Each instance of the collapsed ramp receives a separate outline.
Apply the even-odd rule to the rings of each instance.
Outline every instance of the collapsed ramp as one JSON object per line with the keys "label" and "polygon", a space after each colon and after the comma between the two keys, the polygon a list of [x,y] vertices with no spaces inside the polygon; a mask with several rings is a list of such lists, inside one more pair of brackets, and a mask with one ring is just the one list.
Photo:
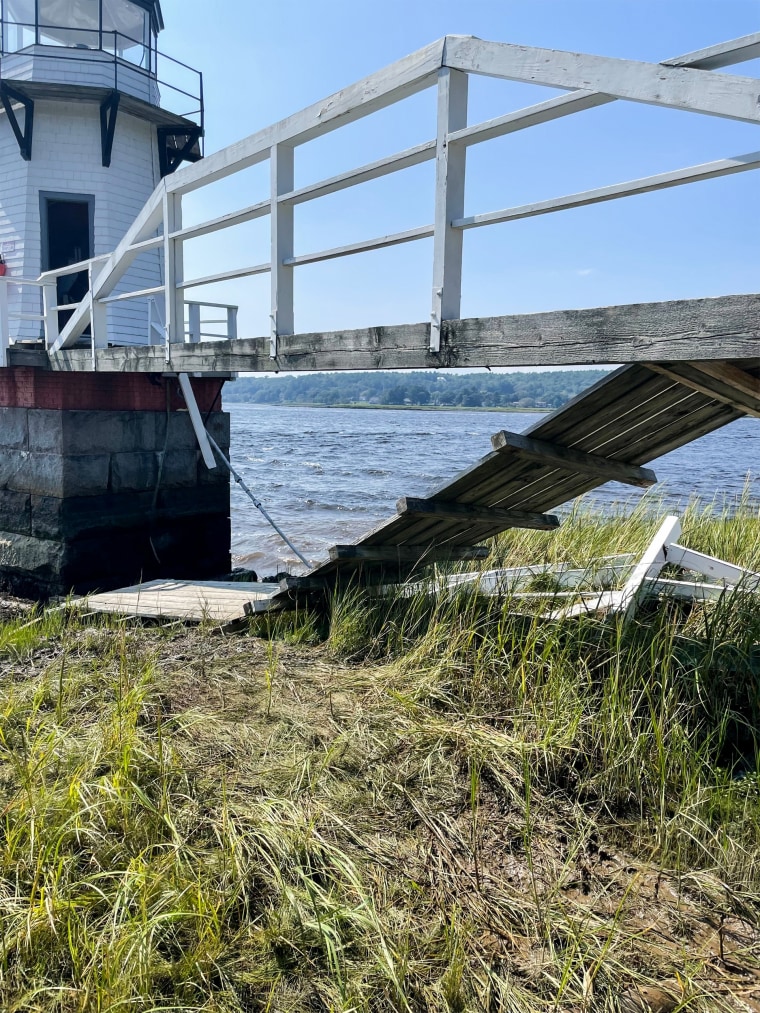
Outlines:
{"label": "collapsed ramp", "polygon": [[512,527],[553,528],[560,521],[546,512],[611,480],[642,487],[653,485],[657,477],[642,465],[748,414],[760,415],[760,360],[743,360],[740,365],[717,361],[706,362],[638,364],[621,367],[521,435],[501,432],[492,437],[493,451],[424,499],[400,499],[396,514],[352,544],[332,546],[327,560],[313,568],[306,576],[289,578],[281,584],[283,592],[316,591],[354,580],[365,582],[403,580],[429,563],[487,557],[489,549],[479,543]]}

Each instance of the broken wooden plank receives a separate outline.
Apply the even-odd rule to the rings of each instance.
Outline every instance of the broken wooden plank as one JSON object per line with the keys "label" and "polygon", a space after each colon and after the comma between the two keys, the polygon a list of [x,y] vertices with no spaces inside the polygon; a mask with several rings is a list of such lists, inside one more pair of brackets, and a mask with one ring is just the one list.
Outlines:
{"label": "broken wooden plank", "polygon": [[329,548],[330,561],[351,560],[382,563],[425,563],[449,561],[487,559],[491,550],[486,546],[459,546],[407,545],[394,546],[336,545]]}
{"label": "broken wooden plank", "polygon": [[501,431],[492,437],[492,444],[495,450],[501,453],[510,453],[520,457],[530,458],[565,469],[590,474],[600,478],[604,481],[616,481],[639,487],[647,488],[657,483],[656,475],[649,469],[616,461],[600,456],[573,449],[559,444],[505,431]]}
{"label": "broken wooden plank", "polygon": [[510,527],[549,530],[559,527],[560,523],[559,518],[553,515],[527,511],[516,511],[477,506],[438,499],[428,499],[409,497],[403,497],[397,501],[397,511],[399,515],[413,514],[469,519],[472,523],[503,524],[505,528]]}

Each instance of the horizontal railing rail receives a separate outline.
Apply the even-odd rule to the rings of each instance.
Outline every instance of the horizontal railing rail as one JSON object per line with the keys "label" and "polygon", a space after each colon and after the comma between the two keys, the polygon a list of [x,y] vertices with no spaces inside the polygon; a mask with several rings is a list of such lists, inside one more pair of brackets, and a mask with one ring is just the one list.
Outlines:
{"label": "horizontal railing rail", "polygon": [[[473,145],[619,100],[655,105],[760,124],[757,79],[719,73],[719,69],[760,57],[760,32],[656,64],[511,46],[458,36],[443,38],[400,62],[161,181],[119,247],[101,267],[91,267],[91,290],[60,334],[47,342],[53,352],[71,345],[107,303],[130,295],[111,295],[134,260],[147,250],[162,250],[165,283],[159,288],[134,293],[135,298],[162,292],[166,362],[170,364],[173,345],[206,336],[193,301],[186,301],[187,290],[267,273],[271,275],[270,355],[276,361],[279,337],[294,334],[294,268],[425,239],[433,238],[433,287],[430,317],[430,352],[439,353],[443,321],[460,317],[464,231],[664,189],[760,168],[760,151],[529,204],[467,216],[464,212],[466,152]],[[427,162],[436,163],[432,222],[336,247],[306,252],[295,251],[294,214],[297,206]],[[435,138],[342,173],[299,187],[295,187],[295,150],[299,146],[431,87],[438,89]],[[269,216],[271,258],[259,264],[236,266],[200,277],[184,276],[184,243]],[[268,159],[272,188],[267,198],[194,225],[183,224],[183,197]],[[563,89],[568,93],[476,124],[468,123],[468,79],[474,73]],[[228,333],[238,330],[228,318]]]}

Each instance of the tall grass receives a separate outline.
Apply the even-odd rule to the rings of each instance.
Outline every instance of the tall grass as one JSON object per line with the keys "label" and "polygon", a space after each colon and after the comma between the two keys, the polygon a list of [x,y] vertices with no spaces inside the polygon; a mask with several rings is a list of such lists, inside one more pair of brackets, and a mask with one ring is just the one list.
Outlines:
{"label": "tall grass", "polygon": [[[559,623],[520,613],[514,602],[461,593],[373,600],[354,589],[333,599],[328,614],[257,620],[258,638],[88,622],[62,610],[0,629],[0,1008],[11,1011],[367,1011],[534,1011],[755,1010],[760,992],[760,774],[757,745],[759,618],[755,600],[741,594],[717,604],[643,606],[629,626],[588,618]],[[494,558],[518,562],[565,558],[585,567],[593,556],[643,548],[658,522],[641,507],[629,518],[574,514],[552,540],[541,533],[511,534],[498,541]],[[760,570],[760,522],[748,501],[733,521],[693,504],[685,516],[683,542]]]}

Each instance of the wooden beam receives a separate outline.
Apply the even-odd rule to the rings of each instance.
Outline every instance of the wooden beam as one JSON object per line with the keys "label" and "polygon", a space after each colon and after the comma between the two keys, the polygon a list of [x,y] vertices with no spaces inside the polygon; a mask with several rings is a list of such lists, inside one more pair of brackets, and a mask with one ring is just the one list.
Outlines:
{"label": "wooden beam", "polygon": [[[449,135],[449,143],[475,144],[576,113],[617,101],[615,96],[583,90],[565,94],[460,130]],[[742,38],[660,62],[665,66],[711,70],[733,65],[760,57],[760,33],[755,33]]]}
{"label": "wooden beam", "polygon": [[454,546],[412,545],[404,544],[395,546],[338,545],[329,548],[329,557],[331,561],[354,560],[358,562],[427,564],[432,562],[487,559],[491,550],[486,546]]}
{"label": "wooden beam", "polygon": [[292,264],[294,249],[294,205],[279,202],[279,196],[294,190],[294,147],[284,144],[273,145],[270,153],[271,201],[270,221],[271,229],[271,259],[270,357],[276,358],[279,335],[290,335],[294,333],[294,275]]}
{"label": "wooden beam", "polygon": [[433,237],[434,231],[434,225],[412,228],[395,234],[386,235],[330,249],[287,258],[284,262],[287,266],[299,266],[311,263],[320,262],[402,244],[420,239]]}
{"label": "wooden beam", "polygon": [[756,79],[712,72],[708,74],[697,70],[607,57],[485,41],[471,37],[447,36],[443,63],[453,69],[527,83],[563,89],[594,91],[637,102],[724,117],[752,123],[760,123],[760,107],[758,103],[758,83]]}
{"label": "wooden beam", "polygon": [[657,481],[655,473],[649,469],[627,464],[597,455],[583,452],[558,444],[505,431],[501,431],[492,437],[492,445],[496,451],[542,462],[553,467],[590,474],[605,481],[616,481],[643,488],[651,487]]}
{"label": "wooden beam", "polygon": [[238,211],[226,214],[189,227],[184,227],[180,230],[171,234],[169,238],[186,240],[205,236],[215,232],[256,220],[269,214],[270,210],[271,200],[267,199],[248,206]]}
{"label": "wooden beam", "polygon": [[[429,350],[429,325],[422,323],[280,337],[276,362],[270,360],[269,338],[244,338],[173,347],[172,352],[175,370],[192,373],[216,372],[309,371],[436,368],[547,366],[664,361],[731,360],[757,358],[760,345],[760,294],[705,299],[641,304],[508,316],[444,321],[441,350],[437,356]],[[162,351],[149,346],[104,348],[99,355],[98,368],[105,371],[160,372],[165,368]],[[63,350],[50,356],[12,345],[8,353],[12,364],[67,370],[90,370],[89,357],[76,349]]]}
{"label": "wooden beam", "polygon": [[300,188],[280,196],[279,201],[289,203],[298,204],[341,191],[346,188],[377,179],[389,174],[435,159],[436,155],[436,141],[429,141],[387,157],[318,182]]}
{"label": "wooden beam", "polygon": [[460,518],[469,520],[474,524],[485,524],[502,525],[506,528],[520,528],[544,530],[553,530],[561,525],[557,516],[538,513],[476,506],[451,501],[403,497],[397,501],[397,511],[399,515],[410,514],[417,514],[425,516],[439,516],[445,518]]}
{"label": "wooden beam", "polygon": [[694,362],[689,364],[695,369],[735,389],[760,403],[760,378],[754,376],[745,370],[727,362],[714,361],[716,362]]}
{"label": "wooden beam", "polygon": [[270,272],[271,268],[271,263],[263,263],[256,265],[252,265],[229,271],[220,272],[216,274],[190,279],[177,283],[176,287],[179,289],[188,289],[231,280],[255,276]]}
{"label": "wooden beam", "polygon": [[690,167],[568,195],[501,210],[455,219],[451,223],[454,229],[467,229],[528,218],[569,209],[592,205],[616,199],[653,192],[686,184],[708,180],[760,168],[760,151]]}
{"label": "wooden beam", "polygon": [[659,363],[647,363],[648,368],[708,397],[733,407],[745,414],[760,418],[760,399],[755,395],[748,395],[729,384],[724,383],[688,362],[682,363]]}

